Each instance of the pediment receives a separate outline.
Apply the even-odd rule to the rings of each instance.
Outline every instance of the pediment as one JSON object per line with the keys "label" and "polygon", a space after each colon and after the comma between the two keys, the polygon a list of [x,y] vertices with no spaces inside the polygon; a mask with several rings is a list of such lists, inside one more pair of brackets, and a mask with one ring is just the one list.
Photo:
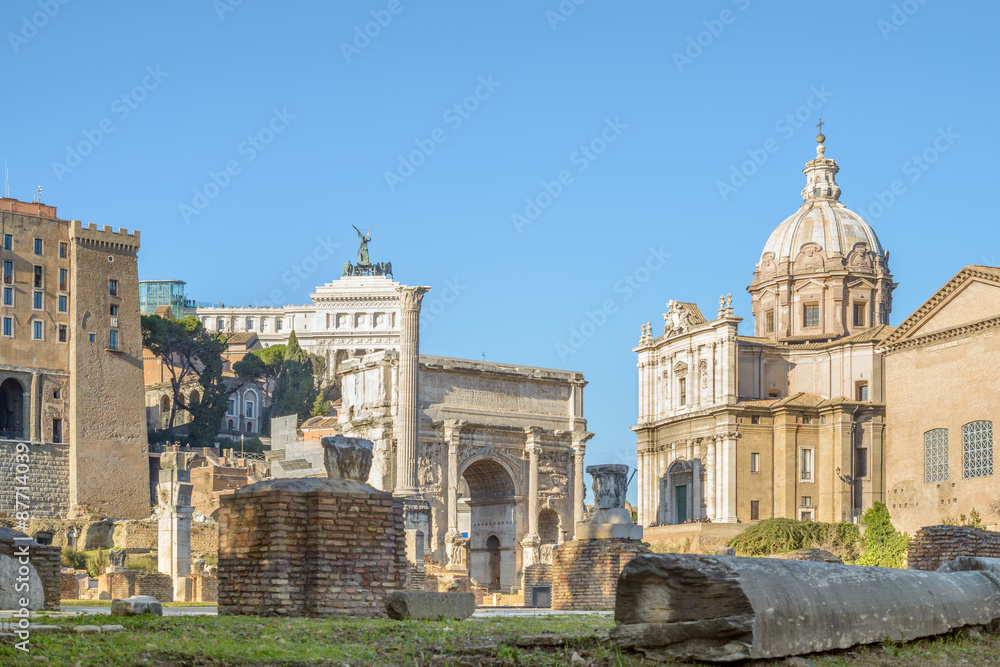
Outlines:
{"label": "pediment", "polygon": [[897,328],[896,332],[886,339],[883,346],[890,347],[911,339],[918,338],[983,320],[1000,317],[1000,268],[971,266],[965,268],[935,294]]}
{"label": "pediment", "polygon": [[859,279],[852,280],[846,283],[848,288],[855,288],[861,286],[871,289],[875,288],[875,282],[866,278],[857,278]]}
{"label": "pediment", "polygon": [[803,290],[809,287],[817,287],[822,290],[826,290],[826,285],[819,281],[814,279],[810,279],[805,281],[801,281],[796,284],[794,291],[798,292]]}

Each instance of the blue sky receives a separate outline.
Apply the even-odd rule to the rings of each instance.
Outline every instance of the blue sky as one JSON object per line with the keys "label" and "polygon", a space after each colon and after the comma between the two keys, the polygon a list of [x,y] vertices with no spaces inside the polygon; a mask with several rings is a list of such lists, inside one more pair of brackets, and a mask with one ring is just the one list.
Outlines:
{"label": "blue sky", "polygon": [[10,196],[30,201],[38,187],[62,217],[142,231],[141,278],[184,278],[191,298],[230,304],[305,303],[312,286],[336,279],[358,248],[352,225],[372,229],[371,259],[392,262],[398,281],[428,285],[423,352],[577,370],[587,377],[586,414],[593,432],[586,463],[635,462],[636,342],[646,320],[660,332],[666,300],[697,301],[710,316],[721,293],[733,292],[737,314],[750,318],[746,288],[769,232],[801,204],[802,165],[814,156],[816,121],[823,116],[828,156],[839,161],[843,202],[869,219],[890,255],[898,286],[892,320],[896,325],[965,264],[996,263],[1000,250],[992,198],[998,137],[998,52],[994,33],[1000,6],[990,2],[857,0],[828,4],[753,0],[690,2],[421,2],[410,0],[273,3],[197,0],[162,3],[7,0],[0,11],[5,90],[2,154],[10,170]]}

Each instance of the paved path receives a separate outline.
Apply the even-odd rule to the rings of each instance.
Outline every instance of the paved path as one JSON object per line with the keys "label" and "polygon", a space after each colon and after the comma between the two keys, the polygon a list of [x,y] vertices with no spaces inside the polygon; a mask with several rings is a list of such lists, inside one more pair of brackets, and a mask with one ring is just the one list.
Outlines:
{"label": "paved path", "polygon": [[[486,606],[477,608],[472,618],[484,619],[502,617],[541,617],[563,615],[598,616],[611,616],[613,611],[559,611],[543,608],[499,607]],[[168,616],[217,616],[217,606],[184,607],[170,606],[163,606],[163,615]],[[44,612],[54,617],[73,615],[110,615],[110,606],[75,606],[63,605],[60,612]],[[0,619],[9,619],[14,612],[10,611],[0,611]]]}

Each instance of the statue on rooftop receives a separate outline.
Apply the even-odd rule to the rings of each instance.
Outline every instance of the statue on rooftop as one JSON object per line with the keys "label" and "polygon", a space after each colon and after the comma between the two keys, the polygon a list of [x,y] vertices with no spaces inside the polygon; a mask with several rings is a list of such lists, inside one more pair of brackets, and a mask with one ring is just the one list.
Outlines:
{"label": "statue on rooftop", "polygon": [[356,231],[361,242],[358,252],[358,264],[366,266],[370,264],[368,248],[367,244],[371,241],[370,228],[367,233],[362,233],[356,226],[352,225]]}

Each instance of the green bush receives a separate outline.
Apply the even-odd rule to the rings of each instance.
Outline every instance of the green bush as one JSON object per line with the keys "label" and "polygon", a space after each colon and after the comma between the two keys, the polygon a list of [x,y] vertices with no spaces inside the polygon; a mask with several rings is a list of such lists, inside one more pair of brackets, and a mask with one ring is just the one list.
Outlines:
{"label": "green bush", "polygon": [[866,511],[862,519],[862,524],[865,528],[865,532],[862,542],[862,552],[860,557],[853,562],[857,565],[902,568],[907,558],[907,549],[910,538],[907,534],[896,531],[891,522],[889,511],[884,503],[875,502],[873,507]]}
{"label": "green bush", "polygon": [[846,561],[855,558],[858,552],[858,528],[855,524],[841,523],[836,524],[779,518],[762,520],[755,525],[751,526],[728,542],[728,546],[734,548],[739,556],[763,556],[812,548],[820,548],[828,550]]}
{"label": "green bush", "polygon": [[158,572],[158,564],[157,559],[147,555],[126,555],[125,568],[128,570],[143,570],[151,572]]}
{"label": "green bush", "polygon": [[86,554],[86,568],[90,576],[95,578],[104,573],[109,566],[109,562],[107,558],[108,550],[96,550],[94,551],[82,552]]}
{"label": "green bush", "polygon": [[67,547],[63,547],[61,551],[61,563],[63,567],[71,568],[75,570],[80,570],[87,569],[87,557],[86,553]]}

